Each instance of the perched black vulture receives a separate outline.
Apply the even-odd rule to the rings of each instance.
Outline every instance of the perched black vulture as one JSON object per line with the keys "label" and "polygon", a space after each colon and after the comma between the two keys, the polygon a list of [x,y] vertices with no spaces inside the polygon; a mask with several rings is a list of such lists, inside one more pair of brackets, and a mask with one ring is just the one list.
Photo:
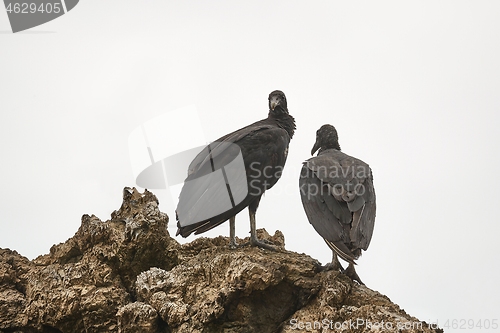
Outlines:
{"label": "perched black vulture", "polygon": [[[327,266],[344,272],[354,280],[362,283],[354,268],[354,260],[361,256],[361,251],[368,248],[373,232],[376,208],[372,172],[369,166],[364,162],[341,152],[336,129],[330,125],[323,125],[316,133],[316,141],[311,152],[311,156],[319,149],[318,155],[307,160],[303,165],[299,181],[300,192],[303,206],[309,221],[331,249],[333,253],[331,264]],[[345,272],[340,263],[337,256],[348,262],[349,266]]]}
{"label": "perched black vulture", "polygon": [[203,149],[190,164],[187,177],[185,181],[179,197],[179,202],[176,210],[178,225],[177,235],[187,237],[192,233],[199,234],[211,229],[230,219],[230,247],[234,248],[237,246],[235,238],[235,215],[245,208],[249,208],[251,236],[251,245],[271,249],[275,248],[258,240],[256,234],[255,215],[262,195],[276,183],[280,177],[287,157],[289,143],[294,133],[295,127],[294,118],[288,113],[286,97],[283,92],[276,90],[269,95],[269,110],[268,117],[220,138]]}

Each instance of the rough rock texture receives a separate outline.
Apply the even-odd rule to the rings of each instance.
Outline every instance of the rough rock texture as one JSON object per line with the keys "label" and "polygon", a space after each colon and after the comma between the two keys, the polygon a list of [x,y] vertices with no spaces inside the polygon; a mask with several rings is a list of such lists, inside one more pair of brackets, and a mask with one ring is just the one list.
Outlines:
{"label": "rough rock texture", "polygon": [[147,190],[142,194],[133,188],[124,188],[122,208],[112,213],[111,220],[103,222],[94,216],[83,215],[80,227],[75,236],[63,243],[52,247],[48,255],[41,256],[32,261],[8,249],[0,249],[0,333],[112,332],[142,333],[179,332],[291,332],[299,331],[320,332],[338,331],[343,332],[443,332],[407,314],[385,296],[359,285],[340,273],[331,271],[321,271],[319,262],[307,255],[286,251],[284,247],[284,236],[279,231],[272,237],[264,230],[259,230],[259,237],[271,241],[282,249],[278,253],[250,247],[229,250],[227,237],[201,238],[180,246],[167,232],[168,217],[159,211],[157,198]]}

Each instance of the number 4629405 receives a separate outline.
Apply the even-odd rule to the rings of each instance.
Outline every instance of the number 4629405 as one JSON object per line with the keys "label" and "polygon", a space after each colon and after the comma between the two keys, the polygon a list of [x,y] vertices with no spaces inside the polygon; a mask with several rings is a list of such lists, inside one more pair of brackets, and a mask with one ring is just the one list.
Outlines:
{"label": "number 4629405", "polygon": [[52,3],[49,2],[45,3],[41,3],[39,6],[35,3],[9,3],[6,9],[8,13],[17,13],[15,14],[22,13],[53,13],[57,14],[61,12],[61,8],[60,3]]}
{"label": "number 4629405", "polygon": [[443,326],[444,328],[461,329],[486,329],[484,330],[495,329],[495,330],[499,327],[497,319],[483,319],[477,320],[471,319],[467,320],[463,319],[455,319],[451,320],[447,319]]}

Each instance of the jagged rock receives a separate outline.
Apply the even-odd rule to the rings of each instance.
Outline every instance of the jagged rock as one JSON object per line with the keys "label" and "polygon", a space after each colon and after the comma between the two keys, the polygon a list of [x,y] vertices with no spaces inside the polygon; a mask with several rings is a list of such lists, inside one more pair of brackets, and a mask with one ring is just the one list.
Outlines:
{"label": "jagged rock", "polygon": [[117,314],[118,322],[118,333],[154,333],[158,331],[158,315],[155,309],[150,305],[139,302],[133,302],[121,307]]}
{"label": "jagged rock", "polygon": [[[312,331],[373,332],[400,329],[405,332],[442,332],[408,315],[385,296],[353,282],[347,277],[337,272],[320,270],[320,262],[306,255],[285,251],[283,234],[278,231],[272,237],[264,230],[259,230],[259,238],[273,242],[280,250],[275,252],[244,246],[234,250],[229,250],[227,237],[200,238],[182,246],[167,233],[168,216],[159,211],[157,198],[147,190],[141,194],[134,188],[124,188],[122,208],[112,213],[111,220],[103,222],[94,216],[83,215],[81,226],[74,236],[64,243],[51,247],[50,253],[31,261],[8,249],[0,249],[0,332],[46,333],[63,332],[121,332],[125,333],[210,332],[290,332],[300,330]],[[249,239],[242,239],[239,244],[244,244]]]}
{"label": "jagged rock", "polygon": [[28,301],[25,296],[25,287],[27,283],[27,276],[31,267],[31,263],[27,258],[23,257],[16,252],[8,249],[0,249],[0,329],[22,327],[26,325],[28,321],[28,316],[20,310],[26,308]]}
{"label": "jagged rock", "polygon": [[[319,262],[307,256],[289,252],[270,252],[255,248],[244,248],[234,251],[227,247],[227,239],[220,237],[224,241],[222,246],[212,246],[201,249],[197,256],[178,265],[169,271],[153,268],[139,275],[136,284],[138,299],[153,306],[160,314],[162,319],[173,329],[180,327],[179,332],[195,329],[203,330],[204,327],[219,328],[230,326],[241,331],[274,332],[283,321],[308,302],[318,291],[320,286],[316,279]],[[241,318],[250,318],[255,317],[251,320],[241,321]],[[189,243],[186,247],[192,247]]]}

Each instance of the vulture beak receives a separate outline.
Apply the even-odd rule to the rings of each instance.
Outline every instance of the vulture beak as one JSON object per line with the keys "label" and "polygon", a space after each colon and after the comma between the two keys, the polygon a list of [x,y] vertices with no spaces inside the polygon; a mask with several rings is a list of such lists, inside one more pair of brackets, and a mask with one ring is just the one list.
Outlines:
{"label": "vulture beak", "polygon": [[270,104],[271,110],[274,110],[276,106],[280,104],[280,102],[278,98],[273,96],[270,101]]}
{"label": "vulture beak", "polygon": [[311,155],[315,155],[314,154],[320,147],[320,141],[321,140],[317,139],[311,151]]}

